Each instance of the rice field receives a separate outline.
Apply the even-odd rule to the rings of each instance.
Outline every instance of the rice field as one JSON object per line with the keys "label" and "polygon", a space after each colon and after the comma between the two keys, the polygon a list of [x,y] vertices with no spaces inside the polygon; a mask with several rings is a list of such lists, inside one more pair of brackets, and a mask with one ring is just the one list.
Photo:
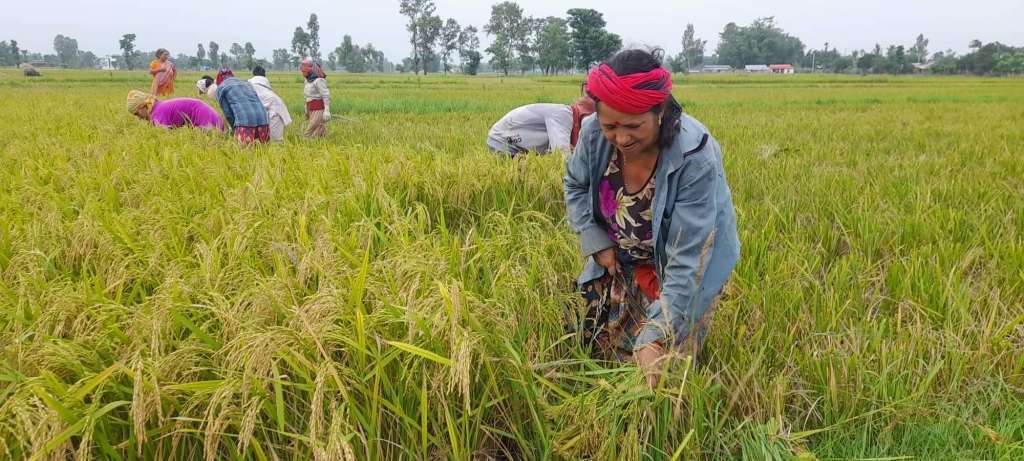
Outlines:
{"label": "rice field", "polygon": [[[145,125],[123,109],[128,89],[149,87],[143,72],[48,71],[32,81],[0,69],[0,460],[219,460],[562,459],[629,460],[1024,459],[1024,80],[968,78],[677,76],[675,95],[721,142],[739,219],[742,257],[713,320],[704,365],[675,364],[655,390],[633,365],[594,362],[563,329],[581,307],[571,283],[582,266],[576,239],[565,222],[561,188],[562,160],[555,155],[504,160],[488,153],[483,140],[491,123],[517,104],[569,101],[578,94],[580,78],[329,75],[336,117],[327,140],[301,139],[301,79],[296,73],[269,75],[296,118],[285,144],[243,150],[227,137],[187,130],[164,131]],[[178,96],[191,95],[197,74],[182,74],[177,81]]]}

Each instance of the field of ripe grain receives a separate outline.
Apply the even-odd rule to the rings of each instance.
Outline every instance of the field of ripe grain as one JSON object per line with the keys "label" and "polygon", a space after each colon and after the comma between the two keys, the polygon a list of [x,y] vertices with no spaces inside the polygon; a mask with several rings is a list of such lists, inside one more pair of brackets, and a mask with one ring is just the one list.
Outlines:
{"label": "field of ripe grain", "polygon": [[[149,87],[144,73],[49,71],[32,81],[0,69],[0,459],[292,460],[461,459],[592,459],[605,460],[1024,459],[1024,79],[828,77],[677,77],[675,95],[721,142],[738,215],[743,254],[714,319],[704,366],[677,365],[653,391],[633,365],[593,362],[562,328],[569,309],[580,307],[570,285],[582,265],[576,239],[564,221],[560,157],[536,156],[511,161],[489,154],[483,142],[489,125],[521,103],[569,101],[578,94],[580,78],[421,77],[329,74],[336,117],[325,140],[303,141],[298,124],[288,127],[287,143],[243,150],[227,137],[187,130],[163,131],[138,121],[123,109],[128,89]],[[301,120],[301,79],[296,73],[269,76],[297,120]],[[196,73],[178,76],[178,96],[191,95]]]}

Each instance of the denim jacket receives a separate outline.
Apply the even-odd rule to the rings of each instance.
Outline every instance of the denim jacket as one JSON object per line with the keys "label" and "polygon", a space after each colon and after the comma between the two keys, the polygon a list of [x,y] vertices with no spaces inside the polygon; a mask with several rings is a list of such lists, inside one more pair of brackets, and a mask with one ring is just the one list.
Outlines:
{"label": "denim jacket", "polygon": [[[661,288],[661,296],[647,307],[647,323],[643,326],[634,343],[634,349],[665,338],[667,345],[690,338],[703,315],[710,307],[728,279],[739,257],[740,246],[731,194],[724,172],[720,146],[703,125],[685,113],[680,118],[680,131],[671,147],[662,151],[655,172],[655,190],[652,204],[655,269]],[[598,186],[607,167],[612,147],[601,131],[596,115],[584,121],[574,153],[567,161],[564,188],[569,224],[579,236],[583,255],[588,259],[578,281],[581,285],[603,276],[606,270],[594,261],[593,254],[614,245],[599,209]]]}

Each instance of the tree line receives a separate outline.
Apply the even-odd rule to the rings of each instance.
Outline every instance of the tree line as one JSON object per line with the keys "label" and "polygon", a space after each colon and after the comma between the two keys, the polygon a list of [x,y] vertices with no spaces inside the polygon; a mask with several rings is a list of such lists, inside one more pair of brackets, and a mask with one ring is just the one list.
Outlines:
{"label": "tree line", "polygon": [[[918,72],[945,74],[1002,75],[1024,74],[1024,47],[1014,47],[997,42],[985,43],[974,39],[969,45],[970,52],[961,56],[951,50],[928,53],[929,40],[920,33],[911,45],[894,44],[843,53],[826,42],[821,49],[808,49],[800,39],[785,32],[772,17],[757,18],[748,25],[727,24],[719,34],[719,42],[709,55],[706,49],[707,41],[698,37],[693,24],[687,24],[682,32],[680,53],[666,57],[665,65],[675,72],[689,72],[707,65],[726,65],[738,69],[750,64],[791,64],[805,71],[837,73],[879,74],[904,74]],[[584,71],[623,47],[620,36],[607,30],[602,12],[587,8],[570,8],[564,17],[532,17],[515,1],[508,0],[492,5],[489,21],[481,29],[492,42],[483,52],[488,55],[490,69],[504,74],[536,72],[554,74],[575,70]],[[433,0],[399,0],[398,12],[405,17],[411,53],[399,63],[392,63],[372,43],[358,44],[347,34],[327,55],[324,65],[333,71],[364,72],[463,73],[473,75],[485,67],[480,49],[480,29],[472,25],[463,26],[454,18],[441,18]],[[194,55],[179,53],[174,60],[180,67],[202,69],[226,66],[251,69],[255,65],[281,70],[296,69],[302,58],[307,57],[322,61],[319,18],[314,12],[305,24],[295,27],[290,48],[272,49],[270,61],[258,57],[251,42],[232,43],[224,53],[217,42],[198,43]],[[0,42],[0,65],[15,65],[21,62],[38,61],[61,67],[95,67],[99,61],[95,54],[79,49],[75,38],[59,35],[54,38],[54,54],[43,55],[20,49],[16,40]],[[152,52],[141,52],[135,48],[135,33],[123,34],[119,42],[121,53],[112,64],[119,68],[142,68],[154,57]]]}
{"label": "tree line", "polygon": [[1024,73],[1024,47],[1015,47],[996,42],[986,44],[974,39],[969,45],[970,52],[961,56],[951,50],[940,51],[933,54],[928,51],[929,41],[922,33],[915,38],[912,45],[892,44],[884,48],[878,43],[870,50],[855,50],[845,54],[826,42],[821,49],[807,49],[800,39],[789,34],[777,25],[773,16],[758,19],[743,27],[729,22],[719,35],[719,44],[711,56],[704,56],[705,40],[696,38],[692,23],[687,25],[682,38],[682,53],[666,60],[674,72],[685,72],[705,64],[727,65],[739,69],[751,64],[790,64],[815,72],[870,74],[907,74],[917,72],[941,74],[990,75],[1011,75]]}

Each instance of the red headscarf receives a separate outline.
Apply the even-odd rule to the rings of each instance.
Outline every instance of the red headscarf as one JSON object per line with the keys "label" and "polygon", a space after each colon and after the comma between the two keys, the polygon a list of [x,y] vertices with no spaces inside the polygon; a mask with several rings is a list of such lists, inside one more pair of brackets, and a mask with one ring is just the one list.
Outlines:
{"label": "red headscarf", "polygon": [[326,76],[321,66],[316,62],[306,57],[300,64],[300,73],[308,79],[312,80],[316,78],[325,78]]}
{"label": "red headscarf", "polygon": [[571,143],[572,147],[575,147],[581,126],[582,119],[595,112],[595,102],[590,98],[585,96],[579,98],[571,107],[573,118],[573,126],[571,132]]}
{"label": "red headscarf", "polygon": [[648,111],[665,101],[671,94],[672,85],[671,74],[661,67],[657,67],[651,71],[618,76],[610,66],[603,64],[589,72],[587,84],[587,91],[597,99],[618,111],[629,114],[640,114]]}
{"label": "red headscarf", "polygon": [[216,78],[215,83],[219,86],[226,78],[230,77],[234,77],[233,72],[229,68],[225,67],[219,70]]}

